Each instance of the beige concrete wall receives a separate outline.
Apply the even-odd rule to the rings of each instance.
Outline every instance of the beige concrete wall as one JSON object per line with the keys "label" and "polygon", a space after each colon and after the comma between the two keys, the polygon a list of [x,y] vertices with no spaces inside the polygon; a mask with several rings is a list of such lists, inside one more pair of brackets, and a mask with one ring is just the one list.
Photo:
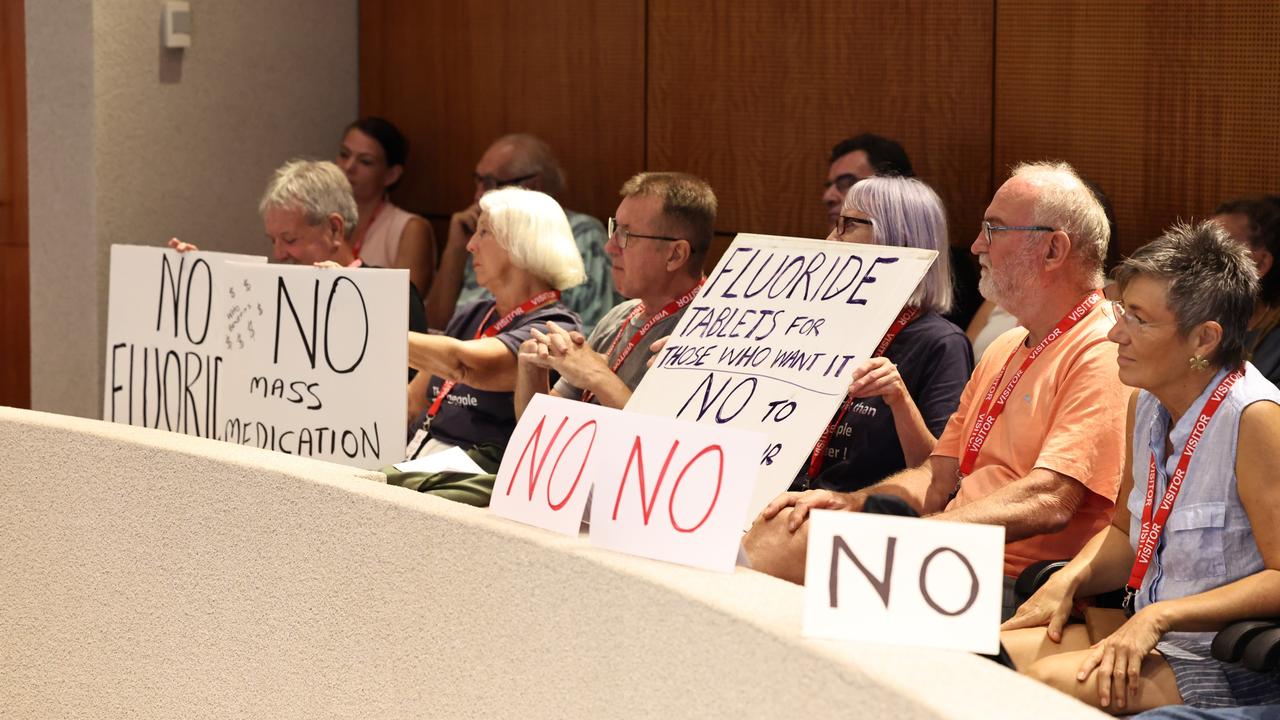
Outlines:
{"label": "beige concrete wall", "polygon": [[11,717],[261,718],[372,717],[659,717],[1068,718],[1105,717],[975,655],[816,641],[800,638],[801,588],[748,570],[719,574],[621,555],[495,518],[484,511],[378,483],[376,474],[215,441],[75,418],[0,408],[0,629],[0,704]]}
{"label": "beige concrete wall", "polygon": [[26,3],[31,275],[32,404],[38,409],[98,418],[104,353],[109,245],[115,243],[158,244],[174,234],[211,249],[262,254],[266,247],[255,203],[272,169],[292,156],[332,156],[341,129],[357,112],[357,0],[229,0],[193,3],[193,46],[183,51],[161,49],[161,3],[157,0],[64,0]]}

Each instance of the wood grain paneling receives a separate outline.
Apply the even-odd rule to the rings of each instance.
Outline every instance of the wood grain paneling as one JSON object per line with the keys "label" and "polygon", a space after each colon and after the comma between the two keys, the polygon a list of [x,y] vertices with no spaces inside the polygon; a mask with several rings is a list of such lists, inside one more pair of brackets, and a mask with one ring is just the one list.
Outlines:
{"label": "wood grain paneling", "polygon": [[689,3],[678,0],[650,0],[647,165],[653,169],[680,169],[707,177],[719,195],[721,230],[825,237],[825,211],[820,199],[830,149],[838,140],[864,131],[895,138],[904,145],[919,175],[939,192],[949,209],[953,241],[969,243],[990,195],[992,3],[988,2],[849,2],[744,0]]}
{"label": "wood grain paneling", "polygon": [[996,15],[995,167],[1000,180],[1017,160],[1065,159],[1106,190],[1116,206],[1119,246],[1126,253],[1152,239],[1176,218],[1206,217],[1219,202],[1239,195],[1280,191],[1280,10],[1272,0],[1225,3],[1135,3],[1089,0],[1064,3],[1047,0],[998,0]]}
{"label": "wood grain paneling", "polygon": [[20,0],[0,2],[0,405],[30,408],[30,309],[28,267],[26,114],[25,49],[23,4]]}
{"label": "wood grain paneling", "polygon": [[473,190],[471,176],[477,159],[490,142],[504,133],[528,131],[541,136],[555,148],[568,177],[565,206],[604,218],[616,209],[618,189],[626,178],[642,169],[644,120],[644,0],[568,0],[459,2],[455,0],[361,0],[361,113],[383,115],[401,127],[412,143],[409,169],[398,195],[399,202],[419,212],[445,215],[470,204]]}

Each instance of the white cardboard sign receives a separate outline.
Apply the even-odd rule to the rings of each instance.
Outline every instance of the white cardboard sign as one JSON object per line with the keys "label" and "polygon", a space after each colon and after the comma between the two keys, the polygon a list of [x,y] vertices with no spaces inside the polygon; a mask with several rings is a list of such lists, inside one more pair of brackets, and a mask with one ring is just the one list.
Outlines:
{"label": "white cardboard sign", "polygon": [[993,653],[998,650],[1003,583],[1004,527],[860,513],[816,510],[810,513],[807,548],[803,632],[805,636]]}
{"label": "white cardboard sign", "polygon": [[792,483],[845,395],[853,368],[867,360],[936,257],[935,251],[769,236],[740,234],[722,257],[628,403],[627,410],[722,426],[763,430],[770,440],[757,459],[762,468],[749,508],[748,519]]}
{"label": "white cardboard sign", "polygon": [[228,350],[226,405],[222,437],[228,441],[370,469],[382,467],[403,459],[407,377],[408,271],[400,269],[344,269],[278,265],[256,266],[236,263],[232,265],[217,341]]}
{"label": "white cardboard sign", "polygon": [[219,330],[223,320],[222,298],[229,283],[228,264],[233,261],[265,263],[265,258],[212,252],[181,253],[165,248],[124,245],[111,246],[108,320],[103,405],[103,420],[167,430],[216,439],[221,439],[228,349]]}
{"label": "white cardboard sign", "polygon": [[489,507],[500,516],[567,535],[577,535],[589,494],[594,496],[590,512],[590,537],[592,544],[626,553],[723,572],[732,572],[758,467],[756,460],[766,441],[761,433],[648,417],[591,404],[539,395],[526,408],[506,450]]}

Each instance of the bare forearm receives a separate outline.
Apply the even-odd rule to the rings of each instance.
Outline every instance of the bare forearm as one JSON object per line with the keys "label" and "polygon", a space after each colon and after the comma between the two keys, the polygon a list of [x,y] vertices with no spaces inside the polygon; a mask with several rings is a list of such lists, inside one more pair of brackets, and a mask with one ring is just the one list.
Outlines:
{"label": "bare forearm", "polygon": [[1108,525],[1094,536],[1068,564],[1054,576],[1058,581],[1067,583],[1071,596],[1087,597],[1122,588],[1127,581],[1134,557],[1128,535],[1112,525]]}
{"label": "bare forearm", "polygon": [[1244,619],[1280,617],[1280,570],[1264,569],[1255,574],[1205,592],[1173,600],[1157,602],[1150,609],[1159,611],[1163,627],[1168,631],[1204,632],[1217,630],[1232,622]]}
{"label": "bare forearm", "polygon": [[1058,532],[1067,526],[1088,492],[1083,485],[1074,480],[1037,467],[1031,474],[968,504],[940,513],[938,519],[961,522],[1000,525],[1006,528],[1006,543],[1039,535]]}
{"label": "bare forearm", "polygon": [[903,393],[897,401],[890,403],[895,428],[907,467],[917,467],[925,463],[932,453],[937,443],[937,439],[929,429],[914,401],[908,393]]}
{"label": "bare forearm", "polygon": [[928,489],[932,481],[932,474],[929,464],[908,468],[895,474],[875,485],[852,494],[858,498],[854,506],[860,508],[867,497],[874,494],[890,495],[903,499],[923,514],[928,512],[927,502]]}
{"label": "bare forearm", "polygon": [[466,372],[459,359],[461,352],[463,341],[447,336],[410,332],[408,346],[408,365],[426,375],[436,375],[449,380],[459,381]]}
{"label": "bare forearm", "polygon": [[584,390],[589,390],[595,395],[598,402],[601,406],[617,409],[622,409],[630,398],[631,390],[618,376],[606,368],[601,372],[592,373],[591,377],[586,380],[586,384],[582,386]]}
{"label": "bare forearm", "polygon": [[549,370],[540,367],[521,363],[517,370],[516,387],[514,397],[515,414],[518,421],[522,416],[524,411],[537,393],[550,394],[549,377]]}

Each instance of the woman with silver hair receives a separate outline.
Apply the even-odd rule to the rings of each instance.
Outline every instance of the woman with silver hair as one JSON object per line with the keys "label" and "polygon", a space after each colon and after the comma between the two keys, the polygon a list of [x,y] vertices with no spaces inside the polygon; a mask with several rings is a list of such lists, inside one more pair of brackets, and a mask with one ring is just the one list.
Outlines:
{"label": "woman with silver hair", "polygon": [[[1122,299],[1115,304],[1117,320],[1108,337],[1117,344],[1120,381],[1137,389],[1129,408],[1129,460],[1114,521],[1091,540],[1074,560],[1055,574],[1005,623],[1002,641],[1019,669],[1085,702],[1119,715],[1177,703],[1206,708],[1280,703],[1280,676],[1254,672],[1210,657],[1212,632],[1236,620],[1280,615],[1280,483],[1274,482],[1271,466],[1280,454],[1280,391],[1244,358],[1246,335],[1257,289],[1257,274],[1249,255],[1214,222],[1191,227],[1180,223],[1124,261],[1115,273]],[[1129,615],[1113,633],[1087,625],[1066,625],[1076,600],[1124,586]]]}
{"label": "woman with silver hair", "polygon": [[[467,245],[478,280],[494,297],[460,306],[442,335],[409,333],[409,366],[421,371],[409,387],[409,415],[422,421],[409,443],[408,454],[411,459],[459,446],[487,472],[495,472],[503,450],[516,424],[513,401],[519,348],[535,328],[552,322],[568,330],[581,330],[578,316],[562,304],[560,291],[580,284],[585,278],[583,263],[563,209],[547,194],[515,187],[490,191],[480,201],[480,213],[476,229]],[[474,504],[486,505],[492,477],[478,495],[472,487],[451,498]],[[415,489],[433,491],[418,481]]]}
{"label": "woman with silver hair", "polygon": [[859,490],[907,467],[918,466],[929,457],[945,424],[958,406],[960,395],[975,365],[971,347],[963,331],[940,315],[951,309],[952,288],[945,214],[940,198],[925,183],[913,178],[875,176],[856,183],[848,192],[829,240],[937,250],[937,259],[883,339],[873,358],[855,368],[847,397],[813,451],[793,489],[819,488],[845,492]]}

